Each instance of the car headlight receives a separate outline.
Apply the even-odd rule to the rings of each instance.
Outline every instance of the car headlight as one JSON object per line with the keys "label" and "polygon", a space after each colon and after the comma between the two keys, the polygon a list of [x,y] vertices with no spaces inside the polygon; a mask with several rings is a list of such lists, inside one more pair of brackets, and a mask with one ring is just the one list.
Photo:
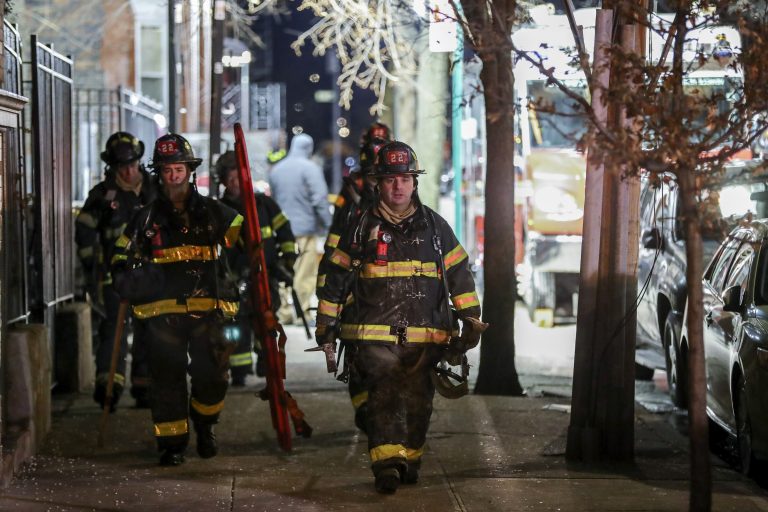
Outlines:
{"label": "car headlight", "polygon": [[557,187],[549,186],[537,188],[534,194],[534,204],[535,208],[553,220],[564,221],[579,220],[583,215],[583,210],[579,205],[575,197],[571,194]]}

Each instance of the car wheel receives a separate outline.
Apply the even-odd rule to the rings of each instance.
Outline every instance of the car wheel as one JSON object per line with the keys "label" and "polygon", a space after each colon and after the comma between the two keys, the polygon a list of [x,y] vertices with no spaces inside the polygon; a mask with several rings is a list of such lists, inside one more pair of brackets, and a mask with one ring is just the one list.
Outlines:
{"label": "car wheel", "polygon": [[676,336],[672,312],[667,317],[665,322],[663,336],[663,345],[665,353],[665,357],[668,388],[670,397],[674,405],[683,409],[687,408],[687,381],[686,362],[684,357],[681,357],[682,352]]}
{"label": "car wheel", "polygon": [[735,406],[735,410],[737,437],[737,453],[740,463],[742,472],[746,475],[752,475],[757,466],[752,449],[752,442],[751,421],[748,410],[747,403],[747,394],[744,380],[740,379],[737,386],[737,396]]}

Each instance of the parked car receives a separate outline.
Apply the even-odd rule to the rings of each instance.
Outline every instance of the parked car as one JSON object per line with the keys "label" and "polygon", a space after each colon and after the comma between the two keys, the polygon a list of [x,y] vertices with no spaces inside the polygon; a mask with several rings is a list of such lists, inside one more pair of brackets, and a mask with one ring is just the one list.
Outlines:
{"label": "parked car", "polygon": [[[710,419],[736,438],[739,458],[744,472],[749,473],[754,470],[756,460],[768,458],[768,341],[768,220],[764,219],[733,230],[720,246],[703,275],[703,336],[706,370],[707,413]],[[686,322],[681,334],[680,345],[687,345],[688,322],[686,309]]]}
{"label": "parked car", "polygon": [[[686,407],[687,357],[687,345],[679,343],[687,296],[686,273],[686,248],[684,238],[684,226],[680,213],[679,189],[673,175],[664,175],[655,183],[645,176],[641,181],[640,212],[640,234],[638,260],[638,288],[640,296],[637,311],[636,378],[651,378],[655,369],[666,370],[670,397],[677,407]],[[741,165],[730,169],[723,182],[727,184],[719,190],[719,211],[711,214],[720,225],[733,225],[749,211],[762,216],[767,215],[763,181],[748,172],[749,167]],[[708,262],[716,251],[727,230],[703,230],[703,262]]]}

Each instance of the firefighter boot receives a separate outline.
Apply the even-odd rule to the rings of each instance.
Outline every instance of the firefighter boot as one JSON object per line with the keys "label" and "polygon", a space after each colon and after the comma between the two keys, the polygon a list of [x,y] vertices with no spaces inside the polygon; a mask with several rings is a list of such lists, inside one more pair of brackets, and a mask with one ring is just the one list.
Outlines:
{"label": "firefighter boot", "polygon": [[401,472],[404,472],[404,468],[390,465],[379,469],[375,473],[375,487],[377,492],[384,494],[394,494],[397,490],[401,481]]}
{"label": "firefighter boot", "polygon": [[218,446],[212,424],[203,424],[195,422],[194,426],[197,436],[197,451],[200,457],[205,459],[215,457],[218,452]]}
{"label": "firefighter boot", "polygon": [[161,455],[159,464],[162,466],[178,466],[184,463],[185,460],[184,457],[185,448],[181,447],[174,447],[172,448],[166,448]]}
{"label": "firefighter boot", "polygon": [[421,463],[419,459],[416,461],[408,461],[406,470],[402,476],[402,483],[407,484],[416,484],[419,479],[419,471]]}

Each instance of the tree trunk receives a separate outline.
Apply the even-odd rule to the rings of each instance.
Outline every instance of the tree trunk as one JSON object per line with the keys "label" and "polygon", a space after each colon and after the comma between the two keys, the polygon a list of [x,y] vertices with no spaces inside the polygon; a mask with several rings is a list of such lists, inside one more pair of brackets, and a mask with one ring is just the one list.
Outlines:
{"label": "tree trunk", "polygon": [[487,161],[485,196],[485,232],[483,320],[491,325],[484,334],[480,350],[480,366],[474,393],[500,395],[523,395],[515,365],[514,328],[514,312],[516,295],[514,217],[514,151],[513,126],[514,100],[511,50],[506,42],[511,25],[499,26],[513,14],[514,2],[494,2],[495,17],[488,17],[484,1],[476,2],[465,2],[465,13],[474,34],[484,39],[482,46],[475,46],[484,65],[481,74],[486,109]]}
{"label": "tree trunk", "polygon": [[685,222],[687,267],[686,271],[687,293],[688,361],[689,375],[688,380],[689,398],[690,476],[691,480],[689,510],[698,512],[711,510],[711,467],[708,441],[709,437],[706,409],[706,374],[703,339],[702,242],[695,190],[694,177],[690,171],[684,170],[678,174],[683,218]]}

